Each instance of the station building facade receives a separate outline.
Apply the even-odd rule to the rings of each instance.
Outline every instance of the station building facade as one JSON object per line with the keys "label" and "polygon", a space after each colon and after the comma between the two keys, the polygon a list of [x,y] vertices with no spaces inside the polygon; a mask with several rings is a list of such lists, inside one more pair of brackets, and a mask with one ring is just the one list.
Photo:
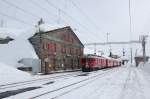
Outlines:
{"label": "station building facade", "polygon": [[68,27],[59,28],[54,30],[49,30],[51,31],[37,33],[29,39],[29,40],[33,46],[38,56],[41,60],[41,72],[45,73],[49,73],[52,71],[62,70],[66,70],[79,69],[81,65],[80,64],[80,59],[83,55],[83,50],[84,46],[77,36],[73,31],[70,26],[66,26]]}

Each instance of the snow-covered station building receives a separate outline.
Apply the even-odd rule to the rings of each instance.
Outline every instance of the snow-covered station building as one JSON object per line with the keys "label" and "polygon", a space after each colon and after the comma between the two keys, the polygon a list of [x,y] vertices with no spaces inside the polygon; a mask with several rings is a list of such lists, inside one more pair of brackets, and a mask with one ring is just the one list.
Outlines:
{"label": "snow-covered station building", "polygon": [[80,67],[80,59],[83,55],[83,50],[84,46],[76,35],[73,31],[70,26],[65,26],[67,27],[62,27],[57,29],[45,31],[43,33],[42,31],[37,33],[29,39],[35,50],[38,56],[41,60],[41,71],[44,73],[48,73],[52,71],[62,70],[66,70],[79,69]]}

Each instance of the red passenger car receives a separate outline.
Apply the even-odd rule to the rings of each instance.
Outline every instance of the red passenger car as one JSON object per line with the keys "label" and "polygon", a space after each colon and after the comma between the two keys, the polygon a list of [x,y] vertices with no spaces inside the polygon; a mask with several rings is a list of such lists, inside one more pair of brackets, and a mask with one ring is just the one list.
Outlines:
{"label": "red passenger car", "polygon": [[82,58],[81,59],[82,71],[91,71],[100,69],[104,68],[108,68],[112,67],[121,66],[121,62],[118,60],[112,58],[108,58],[94,55],[87,55]]}

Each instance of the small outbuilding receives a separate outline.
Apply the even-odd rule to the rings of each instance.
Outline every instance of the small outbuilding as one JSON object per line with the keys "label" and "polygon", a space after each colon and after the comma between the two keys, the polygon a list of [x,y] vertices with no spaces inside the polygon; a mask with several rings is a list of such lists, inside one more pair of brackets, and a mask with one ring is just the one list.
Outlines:
{"label": "small outbuilding", "polygon": [[10,41],[15,40],[13,39],[8,36],[5,38],[1,38],[0,36],[0,44],[8,44]]}
{"label": "small outbuilding", "polygon": [[[136,66],[137,66],[141,63],[144,63],[144,57],[142,56],[136,56],[135,59]],[[146,58],[146,63],[148,61],[149,57],[147,55]]]}

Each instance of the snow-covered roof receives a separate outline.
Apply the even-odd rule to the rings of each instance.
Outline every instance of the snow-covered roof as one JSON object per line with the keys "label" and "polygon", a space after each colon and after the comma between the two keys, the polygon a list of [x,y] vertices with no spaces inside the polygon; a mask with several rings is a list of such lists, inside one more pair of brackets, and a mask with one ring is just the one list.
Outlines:
{"label": "snow-covered roof", "polygon": [[120,59],[124,60],[128,60],[130,59],[126,56],[121,56]]}
{"label": "snow-covered roof", "polygon": [[[66,25],[60,24],[41,24],[40,27],[41,31],[44,31],[45,32],[57,29],[61,28],[66,27]],[[39,27],[36,28],[38,29]],[[38,31],[38,30],[37,30],[37,31]]]}
{"label": "snow-covered roof", "polygon": [[7,28],[2,28],[1,26],[0,31],[0,38],[5,38],[9,36],[9,37],[14,38],[15,38],[21,34],[23,30],[19,29]]}
{"label": "snow-covered roof", "polygon": [[85,47],[84,50],[84,54],[94,54],[94,51]]}
{"label": "snow-covered roof", "polygon": [[0,28],[0,38],[6,38],[8,36],[15,39],[18,38],[22,38],[20,37],[27,39],[25,38],[30,38],[32,36],[38,31],[39,31],[39,27],[40,29],[40,30],[45,32],[48,31],[58,29],[63,27],[67,27],[65,25],[59,24],[41,24],[38,28],[38,26],[22,29],[7,28],[1,27]]}
{"label": "snow-covered roof", "polygon": [[105,55],[101,56],[107,59],[113,59],[110,57]]}

